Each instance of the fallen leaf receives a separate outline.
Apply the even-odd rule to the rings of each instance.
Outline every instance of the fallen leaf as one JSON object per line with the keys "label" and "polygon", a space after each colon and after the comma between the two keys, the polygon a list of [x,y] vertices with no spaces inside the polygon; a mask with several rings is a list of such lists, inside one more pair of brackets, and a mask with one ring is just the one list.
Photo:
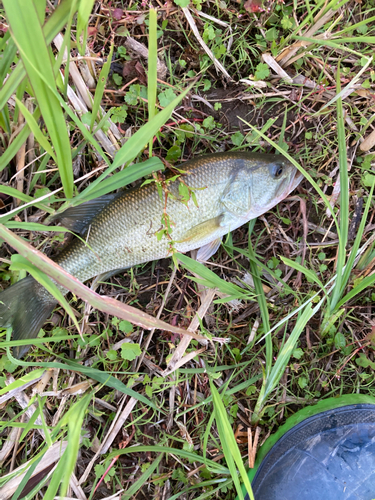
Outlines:
{"label": "fallen leaf", "polygon": [[124,64],[122,72],[123,77],[125,78],[133,76],[134,78],[135,74],[135,69],[136,61],[134,60],[130,60],[132,61],[128,61]]}
{"label": "fallen leaf", "polygon": [[117,9],[112,10],[112,17],[117,20],[120,20],[122,18],[123,14],[123,10],[119,8],[115,8]]}
{"label": "fallen leaf", "polygon": [[248,12],[256,13],[257,12],[263,12],[264,10],[264,8],[262,6],[262,0],[247,0],[244,5],[245,10]]}
{"label": "fallen leaf", "polygon": [[361,151],[367,152],[368,151],[375,145],[375,130],[373,130],[365,139],[360,145],[359,147]]}
{"label": "fallen leaf", "polygon": [[98,31],[96,27],[93,27],[89,26],[87,30],[88,36],[91,37],[89,36],[94,36],[96,35]]}
{"label": "fallen leaf", "polygon": [[138,60],[135,66],[135,69],[138,75],[138,77],[140,81],[143,85],[146,85],[147,83],[147,79],[146,74],[144,68],[140,62]]}

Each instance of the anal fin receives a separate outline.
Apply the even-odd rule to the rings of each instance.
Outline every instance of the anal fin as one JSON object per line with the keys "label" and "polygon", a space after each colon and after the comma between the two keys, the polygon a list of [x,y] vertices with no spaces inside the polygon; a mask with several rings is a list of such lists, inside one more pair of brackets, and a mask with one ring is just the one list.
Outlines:
{"label": "anal fin", "polygon": [[120,268],[116,269],[106,272],[100,274],[96,276],[95,280],[94,278],[94,283],[97,283],[104,282],[113,276],[114,276],[123,272],[128,269],[130,268],[128,267],[124,267],[126,268]]}
{"label": "anal fin", "polygon": [[222,237],[220,237],[203,246],[199,249],[196,256],[196,260],[199,261],[207,261],[210,257],[216,253],[221,243],[222,239]]}

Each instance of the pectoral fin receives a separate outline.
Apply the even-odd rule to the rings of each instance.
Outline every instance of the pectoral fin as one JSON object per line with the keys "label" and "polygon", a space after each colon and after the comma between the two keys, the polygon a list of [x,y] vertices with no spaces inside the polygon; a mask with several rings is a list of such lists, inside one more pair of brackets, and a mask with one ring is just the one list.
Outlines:
{"label": "pectoral fin", "polygon": [[221,223],[223,216],[222,215],[208,220],[195,226],[188,231],[178,243],[183,243],[188,242],[193,244],[196,243],[199,247],[199,243],[205,240],[209,237],[212,237],[212,241],[213,240],[219,237],[219,231],[222,235],[222,227]]}
{"label": "pectoral fin", "polygon": [[221,243],[222,239],[222,237],[220,237],[203,246],[198,250],[196,258],[197,261],[207,261],[211,256],[215,254],[219,247]]}
{"label": "pectoral fin", "polygon": [[128,269],[130,268],[128,267],[124,268],[120,268],[103,273],[100,274],[96,276],[92,283],[92,288],[94,284],[96,285],[100,283],[102,283],[106,281],[113,276],[122,273]]}
{"label": "pectoral fin", "polygon": [[193,245],[194,244],[199,247],[200,242],[207,241],[207,239],[211,239],[210,243],[204,245],[199,248],[196,258],[199,261],[205,261],[215,254],[221,243],[223,235],[223,228],[226,227],[230,228],[231,223],[233,223],[233,215],[225,213],[208,220],[191,228],[178,243],[183,243],[187,242]]}
{"label": "pectoral fin", "polygon": [[214,240],[218,242],[216,247],[209,256],[213,255],[220,244],[224,232],[222,228],[226,228],[228,232],[234,227],[238,227],[238,217],[228,212],[226,212],[216,217],[208,220],[195,226],[188,231],[186,233],[177,243],[183,243],[187,242],[192,244],[196,243],[199,248],[200,242],[207,241],[208,237],[213,242],[209,245],[213,245]]}

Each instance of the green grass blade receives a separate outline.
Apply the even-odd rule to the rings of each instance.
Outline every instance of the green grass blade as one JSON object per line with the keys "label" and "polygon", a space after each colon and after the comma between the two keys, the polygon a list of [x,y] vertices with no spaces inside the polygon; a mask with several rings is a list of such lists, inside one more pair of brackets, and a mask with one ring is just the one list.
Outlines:
{"label": "green grass blade", "polygon": [[336,311],[340,309],[342,306],[368,287],[372,286],[375,282],[375,274],[366,277],[361,280],[358,285],[357,285],[347,294],[343,297],[341,301],[338,302],[335,309]]}
{"label": "green grass blade", "polygon": [[[132,136],[120,149],[116,154],[114,161],[110,167],[106,170],[82,192],[74,198],[74,206],[97,197],[97,195],[91,195],[91,191],[95,190],[102,181],[107,178],[109,174],[122,165],[131,161],[135,158],[147,143],[159,130],[168,119],[174,108],[185,96],[190,90],[192,86],[189,86],[182,94],[174,99],[171,103],[155,116],[153,120],[145,125]],[[79,128],[86,140],[93,145],[107,163],[109,162],[101,148],[96,141],[83,124],[75,115],[56,92],[56,96],[68,114]]]}
{"label": "green grass blade", "polygon": [[[37,338],[31,339],[24,339],[16,341],[6,340],[1,340],[1,345],[4,349],[8,347],[11,348],[15,347],[28,345],[33,346],[37,346],[44,350],[50,354],[54,354],[52,352],[47,350],[43,346],[46,342],[46,338]],[[48,343],[67,342],[65,341],[76,340],[81,338],[79,334],[75,335],[68,334],[64,335],[58,335],[48,338]],[[11,338],[11,328],[7,329],[7,332],[9,329],[9,338]],[[14,362],[18,365],[18,360]]]}
{"label": "green grass blade", "polygon": [[36,172],[34,172],[30,183],[29,192],[33,192],[33,190],[37,183],[44,185],[46,184],[46,175],[44,171],[45,171],[48,163],[50,159],[50,154],[49,156],[46,152],[43,157],[37,168]]}
{"label": "green grass blade", "polygon": [[7,32],[2,40],[7,41],[4,50],[1,51],[2,55],[0,69],[0,82],[3,82],[8,72],[11,73],[10,68],[13,62],[17,52],[17,47],[14,42],[10,37],[10,33]]}
{"label": "green grass blade", "polygon": [[303,274],[310,280],[316,283],[322,290],[326,296],[328,299],[328,297],[325,286],[319,279],[315,272],[306,268],[297,262],[291,260],[285,257],[280,255],[280,259],[288,266],[294,269],[295,269]]}
{"label": "green grass blade", "polygon": [[[330,307],[331,315],[336,310],[336,306],[345,288],[345,283],[343,283],[343,273],[346,257],[346,247],[348,239],[349,219],[349,187],[348,172],[347,153],[345,136],[344,115],[341,97],[337,101],[337,126],[338,138],[339,158],[340,180],[340,226],[339,224],[340,239],[338,249],[337,268],[336,266],[337,278],[333,290]],[[336,85],[337,93],[341,91],[340,72],[340,66],[338,66],[336,80]]]}
{"label": "green grass blade", "polygon": [[177,97],[167,106],[151,120],[146,124],[127,140],[127,141],[116,154],[110,171],[112,171],[120,166],[133,160],[150,140],[159,130],[169,118],[174,109],[188,93],[192,87],[191,85]]}
{"label": "green grass blade", "polygon": [[27,421],[25,425],[22,433],[20,437],[20,442],[22,442],[25,437],[26,437],[27,433],[39,426],[36,426],[35,423],[36,420],[39,416],[38,411],[35,411],[30,418],[29,421]]}
{"label": "green grass blade", "polygon": [[277,357],[277,359],[266,382],[264,395],[263,396],[263,403],[271,392],[272,392],[279,382],[289,361],[291,355],[301,334],[307,323],[314,313],[315,313],[310,304],[308,304],[301,315],[298,319],[287,341],[281,349]]}
{"label": "green grass blade", "polygon": [[[47,45],[51,43],[53,39],[65,25],[69,18],[70,11],[72,4],[77,0],[65,0],[61,2],[43,27],[43,33]],[[0,91],[0,109],[7,105],[7,101],[16,90],[26,75],[25,69],[22,62],[20,61],[12,72]]]}
{"label": "green grass blade", "polygon": [[86,127],[73,111],[70,108],[61,97],[55,90],[51,88],[52,91],[55,92],[56,97],[59,101],[61,105],[72,120],[78,128],[87,142],[91,144],[96,150],[107,164],[110,164],[109,158],[108,160],[107,155],[103,150],[100,145],[95,138],[89,131]]}
{"label": "green grass blade", "polygon": [[[87,30],[89,18],[94,4],[94,0],[84,0],[79,3],[78,13],[77,20],[77,32],[76,39],[77,45],[80,55],[84,56],[85,52],[87,37]],[[83,37],[83,41],[81,45],[80,41],[81,36]]]}
{"label": "green grass blade", "polygon": [[[225,395],[230,396],[239,392],[240,391],[245,391],[249,387],[260,380],[261,380],[262,376],[258,374],[250,379],[249,378],[244,382],[233,388],[226,390]],[[212,395],[205,398],[205,400],[190,407],[186,410],[182,410],[179,414],[180,417],[196,409],[206,405],[210,404],[212,400]],[[204,373],[208,370],[205,368]],[[184,374],[186,371],[184,369]]]}
{"label": "green grass blade", "polygon": [[25,231],[38,231],[49,232],[47,231],[56,232],[62,232],[64,233],[68,231],[64,227],[58,226],[55,227],[51,226],[47,226],[41,223],[36,223],[19,221],[10,221],[4,225],[9,229],[21,229]]}
{"label": "green grass blade", "polygon": [[[371,186],[369,195],[366,204],[365,208],[357,234],[349,257],[343,274],[342,281],[342,289],[344,290],[349,280],[351,273],[353,269],[354,263],[361,241],[365,227],[367,219],[368,214],[373,200],[373,194],[375,186],[375,176],[373,176],[372,186]],[[341,307],[345,302],[340,301],[341,306],[337,305],[337,307]]]}
{"label": "green grass blade", "polygon": [[327,46],[335,49],[341,51],[350,53],[356,55],[356,56],[361,58],[362,54],[348,47],[332,41],[321,38],[313,38],[295,35],[293,38],[301,41],[305,41],[309,42],[313,44],[317,44],[320,46]]}
{"label": "green grass blade", "polygon": [[7,393],[32,382],[37,382],[45,372],[45,370],[43,369],[36,369],[36,370],[26,373],[22,376],[19,379],[15,380],[5,387],[0,390],[0,396],[1,396]]}
{"label": "green grass blade", "polygon": [[50,51],[45,41],[37,11],[32,3],[19,0],[4,0],[4,5],[13,38],[19,50],[27,73],[49,134],[56,153],[57,164],[66,196],[71,199],[73,192],[73,175],[70,143],[65,120],[60,104],[54,93],[49,88],[56,88],[53,69],[50,57]]}
{"label": "green grass blade", "polygon": [[254,500],[254,496],[252,490],[243,462],[240,451],[236,442],[230,422],[229,424],[227,413],[218,391],[210,379],[210,386],[214,404],[215,418],[218,429],[220,439],[227,464],[231,472],[231,476],[236,488],[239,499],[244,499],[243,492],[239,480],[237,470],[238,470],[250,499]]}
{"label": "green grass blade", "polygon": [[114,47],[112,43],[110,50],[106,63],[103,66],[98,79],[97,86],[95,91],[94,100],[92,108],[92,115],[90,127],[90,130],[92,133],[96,120],[100,121],[100,116],[98,116],[99,111],[106,84],[111,65],[112,62],[113,50]]}
{"label": "green grass blade", "polygon": [[1,110],[0,111],[0,125],[3,130],[10,136],[11,134],[11,125],[10,120],[9,111],[7,107],[5,107]]}
{"label": "green grass blade", "polygon": [[255,257],[251,257],[248,251],[248,249],[246,250],[223,243],[223,247],[228,250],[235,251],[242,255],[246,256],[248,259],[253,261],[260,269],[265,271],[273,277],[276,282],[280,282],[284,290],[288,293],[293,294],[297,297],[296,291],[287,284],[281,277],[277,276],[275,272],[267,266],[267,265],[260,261],[255,253]]}
{"label": "green grass blade", "polygon": [[92,133],[94,134],[98,131],[102,129],[105,124],[107,124],[108,120],[110,117],[112,113],[112,109],[110,108],[101,118],[94,128]]}
{"label": "green grass blade", "polygon": [[311,11],[310,8],[308,13],[298,25],[292,33],[286,37],[284,41],[280,45],[280,49],[288,45],[288,41],[296,35],[301,32],[302,29],[309,23],[314,20],[314,16],[319,13],[319,17],[322,17],[326,12],[334,6],[335,0],[331,2],[327,5],[325,0],[319,0]]}
{"label": "green grass blade", "polygon": [[139,153],[149,141],[159,130],[169,118],[173,110],[177,105],[187,94],[191,90],[191,85],[150,121],[147,123],[133,135],[132,135],[116,154],[112,165],[105,171],[82,192],[75,198],[78,199],[82,202],[92,198],[88,197],[89,193],[93,190],[111,173],[116,169],[124,164],[131,162]]}
{"label": "green grass blade", "polygon": [[[30,128],[26,123],[22,129],[11,143],[4,152],[0,158],[0,172],[6,168],[10,162],[15,156],[21,147],[25,142],[30,133]],[[37,121],[40,117],[40,112],[39,108],[36,108],[32,116]]]}
{"label": "green grass blade", "polygon": [[53,474],[48,488],[44,496],[44,500],[53,500],[61,482],[60,493],[60,497],[64,498],[68,489],[71,476],[76,466],[78,453],[80,446],[83,423],[88,405],[90,404],[93,395],[90,393],[79,399],[69,410],[65,415],[62,424],[68,426],[68,445]]}
{"label": "green grass blade", "polygon": [[[358,23],[352,24],[341,30],[337,32],[336,31],[336,35],[341,35],[349,31],[350,32],[352,32],[363,26],[365,26],[369,25],[375,21],[375,16],[372,16],[372,17],[364,19]],[[357,40],[357,39],[358,38],[354,39]]]}
{"label": "green grass blade", "polygon": [[37,13],[40,24],[43,25],[44,23],[46,12],[47,0],[32,0],[34,4],[36,12]]}
{"label": "green grass blade", "polygon": [[[250,268],[254,283],[255,290],[261,314],[262,321],[264,327],[264,331],[268,332],[270,329],[269,315],[268,310],[267,303],[261,280],[258,266],[255,261],[255,253],[251,241],[251,236],[255,223],[255,219],[249,222],[248,250],[250,258]],[[273,356],[273,348],[271,335],[267,335],[265,342],[266,344],[266,379],[271,372]]]}
{"label": "green grass blade", "polygon": [[[179,491],[174,495],[170,496],[168,500],[175,500],[183,498],[194,498],[194,500],[201,500],[218,498],[222,498],[223,492],[227,493],[233,489],[233,481],[230,479],[223,479],[219,478],[213,480],[201,481],[197,484]],[[191,493],[196,493],[206,490],[206,491],[198,496],[192,495],[188,495]],[[208,487],[212,486],[219,484],[219,486],[213,489]]]}
{"label": "green grass blade", "polygon": [[121,495],[122,500],[129,499],[135,495],[138,491],[148,480],[157,468],[161,461],[164,456],[164,453],[160,453],[158,457],[152,461],[151,465],[146,470],[132,485],[126,492]]}
{"label": "green grass blade", "polygon": [[[99,144],[93,136],[82,122],[75,114],[65,102],[58,93],[55,86],[50,86],[49,82],[45,79],[44,74],[38,73],[40,77],[44,82],[49,89],[56,98],[68,115],[76,125],[81,132],[86,141],[90,143],[97,151],[108,165],[110,165],[110,163],[105,152],[104,152]],[[105,171],[108,172],[103,174],[103,179],[111,172]],[[1,157],[0,163],[1,167],[3,164],[2,159]]]}
{"label": "green grass blade", "polygon": [[218,288],[221,292],[226,294],[231,297],[243,298],[245,300],[249,300],[249,294],[252,299],[254,294],[248,290],[242,288],[234,284],[228,282],[222,279],[215,273],[202,264],[193,259],[190,258],[184,254],[176,253],[175,256],[183,265],[187,269],[191,272],[203,278],[203,280],[198,280],[189,276],[193,281],[198,281],[210,288]]}
{"label": "green grass blade", "polygon": [[[12,500],[18,500],[19,496],[31,477],[38,464],[42,459],[44,455],[40,455],[36,460],[36,461],[31,464],[25,474],[25,475],[20,482],[16,490],[11,499]],[[47,450],[45,449],[43,453],[44,454]]]}
{"label": "green grass blade", "polygon": [[182,449],[171,448],[166,446],[148,445],[143,445],[139,446],[133,446],[128,448],[116,450],[108,454],[107,459],[111,460],[113,458],[118,455],[125,455],[133,453],[142,453],[146,452],[163,453],[167,453],[174,454],[178,456],[189,460],[192,462],[198,462],[203,464],[216,474],[229,474],[229,469],[226,467],[214,461],[201,456],[195,453]]}
{"label": "green grass blade", "polygon": [[98,186],[98,187],[89,193],[85,200],[86,201],[99,197],[121,188],[139,179],[148,175],[157,170],[164,170],[164,166],[159,157],[153,157],[143,162],[128,166],[127,168],[103,180]]}
{"label": "green grass blade", "polygon": [[[127,387],[124,383],[112,375],[94,368],[84,366],[72,360],[64,360],[66,363],[58,362],[27,362],[20,360],[16,360],[12,355],[8,347],[7,350],[7,356],[14,364],[26,367],[40,367],[73,371],[83,374],[89,378],[93,379],[106,386],[136,399],[143,403],[143,404],[163,413],[165,412],[156,406],[157,405],[143,395],[138,393],[132,389]],[[34,339],[33,343],[37,340],[45,342],[45,339]],[[70,337],[75,339],[75,336]]]}
{"label": "green grass blade", "polygon": [[365,43],[370,45],[375,43],[375,37],[373,36],[359,36],[357,37],[352,37],[338,38],[334,38],[335,43]]}
{"label": "green grass blade", "polygon": [[52,157],[55,162],[58,162],[52,148],[48,141],[46,137],[40,129],[36,121],[33,116],[19,99],[16,98],[17,105],[19,106],[20,110],[24,116],[27,123],[31,131],[34,135],[36,139],[43,149]]}
{"label": "green grass blade", "polygon": [[337,10],[343,6],[347,3],[348,3],[349,0],[342,0],[339,2],[338,2],[335,0],[333,0],[333,4],[332,9],[333,9]]}
{"label": "green grass blade", "polygon": [[[21,200],[27,203],[34,201],[34,198],[23,193],[14,188],[7,186],[4,185],[0,185],[0,192]],[[50,207],[39,202],[36,202],[35,205],[36,206],[42,210],[46,211],[48,213],[53,213],[53,209]],[[0,217],[0,220],[5,220],[6,216],[2,216],[4,217]]]}
{"label": "green grass blade", "polygon": [[365,73],[367,69],[373,61],[373,57],[368,57],[364,56],[363,59],[367,60],[363,67],[361,69],[351,80],[344,89],[338,91],[334,97],[317,111],[315,115],[321,114],[325,109],[330,107],[341,98],[345,95],[348,96],[347,92],[351,89],[354,90],[354,85],[358,82],[361,77],[363,73]]}

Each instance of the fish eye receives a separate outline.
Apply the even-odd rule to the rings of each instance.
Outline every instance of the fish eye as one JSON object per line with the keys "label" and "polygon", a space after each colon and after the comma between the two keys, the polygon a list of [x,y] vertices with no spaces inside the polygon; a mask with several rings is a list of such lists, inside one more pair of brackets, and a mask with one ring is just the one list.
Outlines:
{"label": "fish eye", "polygon": [[272,175],[275,179],[279,178],[282,174],[284,170],[284,169],[283,165],[277,165],[277,164],[273,166],[272,171]]}

